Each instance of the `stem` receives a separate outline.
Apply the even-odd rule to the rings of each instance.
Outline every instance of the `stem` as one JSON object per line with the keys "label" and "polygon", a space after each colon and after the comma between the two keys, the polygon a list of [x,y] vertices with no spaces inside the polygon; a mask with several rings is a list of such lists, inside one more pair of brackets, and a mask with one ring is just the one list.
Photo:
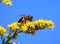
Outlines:
{"label": "stem", "polygon": [[11,39],[16,39],[14,37],[16,33],[21,33],[22,31],[17,32],[17,29],[12,36],[8,38],[8,40],[4,43],[7,44],[11,44],[9,43]]}
{"label": "stem", "polygon": [[21,31],[17,32],[19,33],[23,32]]}
{"label": "stem", "polygon": [[5,38],[2,40],[2,44],[4,44]]}
{"label": "stem", "polygon": [[9,42],[11,38],[9,37],[5,44],[9,44]]}
{"label": "stem", "polygon": [[5,40],[5,37],[3,35],[1,36],[2,44],[4,44]]}

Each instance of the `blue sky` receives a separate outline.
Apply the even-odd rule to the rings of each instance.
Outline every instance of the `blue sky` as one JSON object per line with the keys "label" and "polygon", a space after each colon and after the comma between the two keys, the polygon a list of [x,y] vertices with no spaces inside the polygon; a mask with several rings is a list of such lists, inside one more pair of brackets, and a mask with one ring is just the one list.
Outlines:
{"label": "blue sky", "polygon": [[[20,18],[22,17],[19,15],[24,14],[29,14],[33,16],[34,18],[34,20],[42,19],[51,20],[54,22],[55,26],[56,27],[52,30],[54,31],[49,30],[49,29],[37,31],[35,35],[33,36],[29,34],[25,35],[24,33],[21,33],[19,37],[14,41],[16,42],[20,42],[22,44],[60,44],[60,28],[59,30],[60,26],[60,14],[59,16],[60,12],[60,0],[11,0],[13,4],[13,6],[7,6],[3,4],[0,3],[0,25],[3,26],[8,32],[8,27],[7,29],[8,24],[10,24],[14,22],[17,22],[19,19]],[[0,42],[1,44],[1,39]]]}

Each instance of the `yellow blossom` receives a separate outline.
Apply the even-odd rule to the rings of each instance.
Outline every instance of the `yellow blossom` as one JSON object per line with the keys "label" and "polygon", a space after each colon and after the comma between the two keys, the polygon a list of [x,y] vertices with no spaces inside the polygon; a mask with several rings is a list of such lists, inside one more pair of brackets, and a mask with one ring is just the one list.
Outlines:
{"label": "yellow blossom", "polygon": [[46,26],[47,21],[45,20],[38,20],[33,23],[37,26],[37,29],[44,29]]}
{"label": "yellow blossom", "polygon": [[34,23],[32,22],[28,22],[27,21],[26,26],[29,26],[35,29]]}
{"label": "yellow blossom", "polygon": [[26,22],[26,24],[22,25],[20,30],[24,32],[28,32],[27,33],[31,30],[35,29],[35,26],[33,22]]}
{"label": "yellow blossom", "polygon": [[6,37],[10,37],[10,34],[6,33],[5,35]]}
{"label": "yellow blossom", "polygon": [[[50,29],[54,28],[54,25],[52,21],[42,20],[38,20],[34,22],[27,22],[23,25],[22,25],[20,30],[24,31],[22,32],[33,33],[34,31],[34,34],[36,30],[41,29],[50,28]],[[32,30],[33,30],[33,31],[32,32]]]}
{"label": "yellow blossom", "polygon": [[16,22],[14,23],[13,23],[9,25],[8,26],[9,29],[14,32],[18,29],[19,29],[18,23]]}
{"label": "yellow blossom", "polygon": [[4,0],[3,4],[4,2],[4,4],[12,6],[12,2],[9,0]]}
{"label": "yellow blossom", "polygon": [[48,21],[48,27],[47,28],[53,29],[54,27],[54,23],[52,21]]}
{"label": "yellow blossom", "polygon": [[18,23],[16,22],[9,25],[8,28],[13,31],[16,31],[18,28],[21,32],[22,31],[25,33],[34,33],[39,29],[51,28],[50,29],[54,28],[54,25],[52,21],[42,20],[36,20],[38,21],[30,22],[22,23]]}
{"label": "yellow blossom", "polygon": [[6,31],[1,25],[0,28],[0,36],[4,34]]}
{"label": "yellow blossom", "polygon": [[52,21],[42,20],[38,20],[33,23],[36,25],[37,29],[40,29],[51,28],[51,29],[54,28],[54,25]]}
{"label": "yellow blossom", "polygon": [[29,29],[28,28],[24,23],[23,27],[22,25],[20,30],[24,32],[25,32]]}

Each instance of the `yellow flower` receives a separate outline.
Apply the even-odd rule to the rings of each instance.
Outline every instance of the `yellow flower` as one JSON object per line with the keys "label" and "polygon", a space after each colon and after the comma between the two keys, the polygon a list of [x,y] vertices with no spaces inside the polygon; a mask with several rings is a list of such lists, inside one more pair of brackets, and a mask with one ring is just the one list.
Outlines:
{"label": "yellow flower", "polygon": [[38,20],[33,23],[36,25],[37,29],[43,29],[48,28],[53,29],[54,27],[54,25],[52,21],[42,20]]}
{"label": "yellow flower", "polygon": [[8,28],[14,32],[18,29],[24,32],[25,33],[31,33],[29,32],[33,33],[34,31],[34,34],[36,30],[41,29],[50,28],[50,29],[54,28],[54,25],[52,21],[42,20],[38,20],[34,22],[32,22],[20,23],[18,23],[16,22],[9,25]]}
{"label": "yellow flower", "polygon": [[29,29],[28,28],[24,23],[23,27],[22,25],[20,30],[24,32],[25,32]]}
{"label": "yellow flower", "polygon": [[9,29],[14,32],[18,29],[19,29],[18,23],[16,22],[14,23],[13,23],[9,25],[8,26]]}
{"label": "yellow flower", "polygon": [[36,25],[37,29],[43,29],[47,26],[45,25],[47,21],[45,20],[38,20],[33,23]]}
{"label": "yellow flower", "polygon": [[1,25],[0,28],[0,36],[4,34],[6,31]]}
{"label": "yellow flower", "polygon": [[48,21],[48,27],[47,28],[53,29],[54,27],[54,23],[52,21]]}
{"label": "yellow flower", "polygon": [[10,34],[6,33],[5,35],[6,37],[10,37]]}
{"label": "yellow flower", "polygon": [[4,0],[3,4],[4,2],[4,4],[12,6],[12,2],[9,0]]}
{"label": "yellow flower", "polygon": [[35,30],[35,26],[33,22],[26,22],[26,24],[22,25],[20,30],[26,33],[30,33],[30,30],[32,34],[34,32],[31,30]]}
{"label": "yellow flower", "polygon": [[34,30],[35,28],[35,26],[33,22],[28,22],[27,21],[26,26],[29,26],[33,28]]}

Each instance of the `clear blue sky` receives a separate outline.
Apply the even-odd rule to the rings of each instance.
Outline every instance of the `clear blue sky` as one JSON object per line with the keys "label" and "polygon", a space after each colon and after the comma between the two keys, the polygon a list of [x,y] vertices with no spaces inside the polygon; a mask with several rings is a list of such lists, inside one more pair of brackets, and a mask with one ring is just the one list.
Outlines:
{"label": "clear blue sky", "polygon": [[[19,15],[24,14],[29,14],[33,16],[34,16],[34,20],[42,19],[51,20],[54,22],[55,26],[54,30],[52,31],[48,29],[44,30],[37,31],[35,35],[33,36],[29,34],[25,35],[24,33],[21,33],[19,37],[14,41],[16,42],[20,42],[22,44],[60,44],[60,14],[59,16],[60,12],[60,0],[12,0],[13,4],[13,6],[9,7],[11,6],[7,6],[3,4],[0,4],[0,25],[4,27],[4,29],[5,27],[8,32],[8,27],[7,29],[8,24],[10,24],[14,22],[18,21],[21,16]],[[0,42],[1,44],[1,39]]]}

